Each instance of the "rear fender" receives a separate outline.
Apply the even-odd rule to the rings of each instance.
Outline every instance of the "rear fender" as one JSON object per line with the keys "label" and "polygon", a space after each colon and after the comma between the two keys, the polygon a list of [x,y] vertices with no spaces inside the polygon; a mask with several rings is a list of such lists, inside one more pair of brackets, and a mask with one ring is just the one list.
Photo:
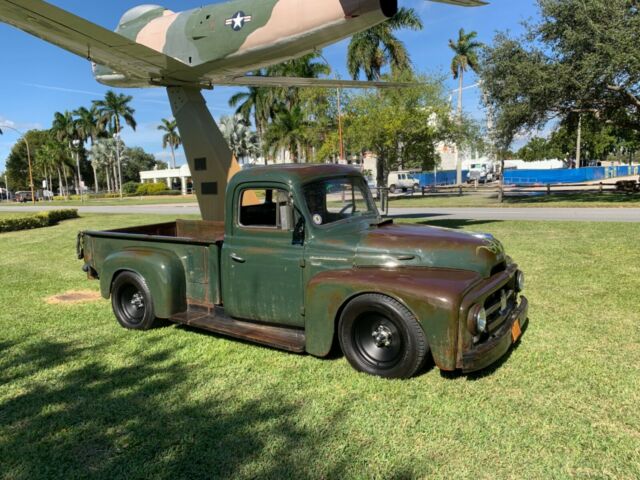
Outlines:
{"label": "rear fender", "polygon": [[158,249],[136,248],[130,248],[112,253],[106,257],[100,275],[100,287],[102,296],[108,299],[111,294],[111,288],[114,280],[118,273],[124,271],[131,271],[138,274],[144,278],[152,294],[154,311],[158,318],[168,318],[187,309],[186,296],[186,282],[184,268],[178,257],[172,252]]}
{"label": "rear fender", "polygon": [[458,327],[458,310],[465,292],[480,279],[479,275],[473,272],[454,270],[419,268],[385,269],[379,268],[362,268],[358,269],[330,271],[319,273],[309,283],[306,290],[305,319],[306,351],[312,355],[325,356],[331,351],[338,320],[343,308],[351,299],[366,293],[374,293],[386,295],[403,303],[417,318],[424,331],[436,365],[443,370],[455,370]]}

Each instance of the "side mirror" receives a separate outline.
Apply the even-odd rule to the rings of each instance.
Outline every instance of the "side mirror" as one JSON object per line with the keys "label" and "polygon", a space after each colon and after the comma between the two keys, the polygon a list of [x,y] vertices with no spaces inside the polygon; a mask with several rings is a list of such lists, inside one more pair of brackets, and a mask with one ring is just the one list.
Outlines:
{"label": "side mirror", "polygon": [[303,215],[296,209],[295,210],[297,220],[293,232],[292,245],[298,245],[303,246],[305,239],[305,220]]}

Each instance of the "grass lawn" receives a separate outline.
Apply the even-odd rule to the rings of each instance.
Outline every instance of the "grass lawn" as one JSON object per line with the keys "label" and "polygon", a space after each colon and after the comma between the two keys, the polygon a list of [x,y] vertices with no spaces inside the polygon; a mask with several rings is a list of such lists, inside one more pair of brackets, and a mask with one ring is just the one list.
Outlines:
{"label": "grass lawn", "polygon": [[500,207],[504,208],[513,207],[632,207],[640,207],[640,194],[633,195],[614,193],[571,193],[569,194],[557,194],[533,196],[506,197],[503,203],[498,202],[497,196],[483,195],[466,195],[460,196],[456,195],[422,196],[390,198],[389,204],[390,208],[409,207],[437,207],[441,208],[448,207]]}
{"label": "grass lawn", "polygon": [[87,215],[46,229],[0,234],[0,479],[92,478],[278,478],[585,478],[640,478],[640,255],[638,248],[640,224],[533,222],[448,222],[448,226],[495,233],[526,272],[531,322],[520,343],[499,367],[474,376],[443,374],[433,367],[410,381],[388,381],[356,373],[342,357],[329,360],[285,353],[175,326],[139,333],[118,328],[107,301],[81,305],[48,305],[45,297],[75,289],[98,290],[97,282],[87,282],[74,255],[76,231],[163,221],[163,216]]}

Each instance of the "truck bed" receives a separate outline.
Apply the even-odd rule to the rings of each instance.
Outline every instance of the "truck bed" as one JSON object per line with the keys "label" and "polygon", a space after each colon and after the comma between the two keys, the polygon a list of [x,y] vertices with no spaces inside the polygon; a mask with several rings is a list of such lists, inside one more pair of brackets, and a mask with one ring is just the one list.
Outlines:
{"label": "truck bed", "polygon": [[100,278],[107,257],[117,253],[139,249],[151,251],[171,252],[180,263],[183,272],[188,305],[195,305],[212,309],[216,305],[221,304],[220,279],[220,255],[224,234],[224,223],[192,220],[178,220],[174,222],[138,226],[102,231],[83,231],[84,258],[91,268],[89,275]]}
{"label": "truck bed", "polygon": [[123,234],[132,235],[142,235],[148,237],[162,237],[169,238],[172,242],[177,239],[185,241],[189,243],[221,243],[224,239],[224,222],[217,222],[193,220],[183,220],[179,219],[174,222],[147,225],[110,230],[98,232],[91,232],[92,235],[107,234],[101,236],[111,236],[110,234],[116,234],[112,236],[120,236]]}

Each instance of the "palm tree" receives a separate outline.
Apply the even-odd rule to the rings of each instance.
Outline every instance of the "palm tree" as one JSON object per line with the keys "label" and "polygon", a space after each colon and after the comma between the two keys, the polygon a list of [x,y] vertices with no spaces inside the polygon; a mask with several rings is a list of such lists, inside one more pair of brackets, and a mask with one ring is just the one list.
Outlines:
{"label": "palm tree", "polygon": [[176,169],[175,151],[182,143],[180,135],[178,131],[177,122],[175,119],[171,120],[166,119],[162,119],[162,124],[157,127],[160,131],[166,132],[164,133],[162,141],[163,149],[166,149],[168,145],[171,149],[172,165],[171,163],[172,168]]}
{"label": "palm tree", "polygon": [[107,191],[110,193],[118,190],[116,169],[115,162],[115,153],[116,143],[113,138],[99,138],[93,145],[89,155],[91,163],[95,166],[96,169],[100,167],[104,169],[105,175],[105,180],[107,187]]}
{"label": "palm tree", "polygon": [[229,105],[236,108],[236,114],[240,114],[246,122],[249,122],[252,116],[257,132],[259,138],[261,139],[267,127],[268,122],[272,115],[271,108],[273,104],[273,89],[262,87],[248,87],[248,91],[235,93],[229,100]]}
{"label": "palm tree", "polygon": [[[311,53],[298,58],[275,65],[268,68],[266,74],[269,76],[297,77],[308,78],[318,78],[322,75],[330,75],[331,69],[319,53]],[[271,89],[271,96],[268,100],[271,106],[271,117],[274,118],[279,109],[279,104],[283,104],[288,108],[292,108],[300,102],[299,88],[295,87],[283,88]]]}
{"label": "palm tree", "polygon": [[[89,140],[92,147],[97,138],[105,134],[105,124],[101,121],[98,109],[94,104],[90,109],[82,107],[74,111],[74,115],[77,116],[76,123],[76,129],[80,140],[85,143]],[[92,161],[91,164],[93,171],[95,192],[98,193],[99,189],[96,166]]]}
{"label": "palm tree", "polygon": [[411,69],[411,61],[405,45],[394,35],[394,31],[406,28],[413,30],[422,30],[423,23],[414,9],[403,7],[390,19],[365,31],[355,34],[352,38],[348,47],[348,70],[353,79],[358,79],[362,71],[367,80],[376,80],[380,78],[382,68],[388,63],[393,72]]}
{"label": "palm tree", "polygon": [[[63,113],[59,112],[55,112],[51,131],[59,142],[67,147],[69,152],[73,151],[73,140],[79,140],[79,135],[76,123],[71,112],[66,111]],[[77,170],[78,177],[74,181],[76,184],[76,192],[80,192],[80,175],[79,160],[77,163]],[[66,170],[67,164],[66,161],[62,164],[66,186]],[[68,188],[66,188],[67,192],[68,194]]]}
{"label": "palm tree", "polygon": [[[458,78],[459,84],[457,114],[460,121],[463,113],[462,105],[463,83],[464,73],[469,69],[477,73],[479,63],[478,56],[478,51],[482,46],[481,42],[474,41],[477,36],[477,32],[473,31],[466,34],[462,27],[459,31],[458,41],[449,40],[449,46],[455,54],[452,60],[451,69],[454,80]],[[459,149],[456,145],[456,176],[458,185],[462,182],[462,162]]]}
{"label": "palm tree", "polygon": [[240,113],[233,116],[228,116],[222,117],[220,124],[220,128],[223,135],[236,159],[244,157],[251,157],[255,159],[259,155],[260,147],[259,141],[256,134],[250,130],[248,123]]}
{"label": "palm tree", "polygon": [[119,135],[122,129],[122,123],[121,119],[135,131],[137,124],[134,117],[135,111],[129,104],[134,98],[123,94],[117,94],[112,91],[108,91],[105,95],[105,99],[94,101],[94,105],[100,113],[100,118],[109,126],[109,130],[112,135],[116,137],[116,155],[120,161],[117,162],[118,172],[118,182],[121,196],[122,198],[121,172],[121,159],[119,153]]}
{"label": "palm tree", "polygon": [[111,134],[119,134],[122,129],[122,118],[135,132],[137,124],[134,117],[135,111],[129,104],[134,98],[123,94],[117,94],[112,91],[108,91],[105,95],[104,100],[97,100],[92,103],[96,107],[102,120],[108,125]]}
{"label": "palm tree", "polygon": [[464,73],[469,69],[476,73],[479,65],[478,52],[482,45],[482,43],[474,40],[477,36],[477,32],[473,31],[466,34],[462,27],[459,32],[458,41],[449,40],[449,46],[455,54],[452,60],[451,67],[453,78],[459,80],[458,109],[458,115],[462,116],[462,103],[463,81]]}
{"label": "palm tree", "polygon": [[296,105],[291,109],[284,109],[277,113],[266,134],[266,143],[270,150],[276,150],[282,148],[288,151],[294,163],[298,163],[303,146],[307,144],[309,123],[307,121],[300,105]]}

